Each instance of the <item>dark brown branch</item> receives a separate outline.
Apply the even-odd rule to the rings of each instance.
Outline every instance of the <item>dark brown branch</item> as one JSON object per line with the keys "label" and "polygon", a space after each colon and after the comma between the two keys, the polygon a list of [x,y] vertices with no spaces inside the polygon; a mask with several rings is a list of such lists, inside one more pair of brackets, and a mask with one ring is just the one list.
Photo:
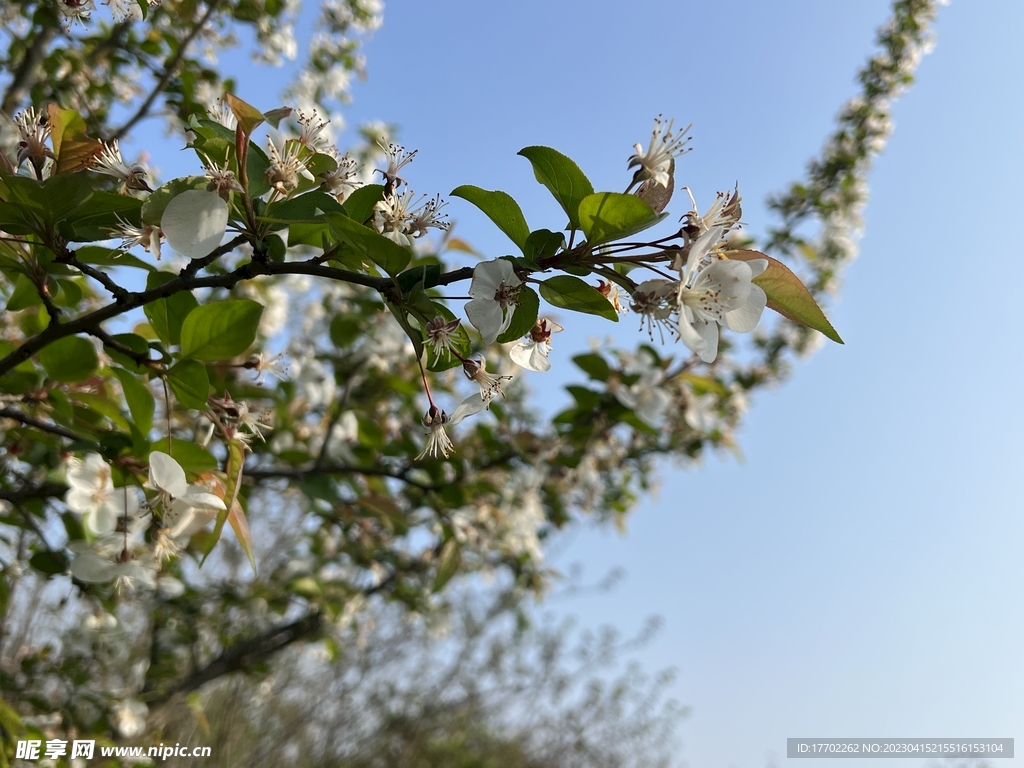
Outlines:
{"label": "dark brown branch", "polygon": [[160,368],[159,361],[149,358],[148,354],[139,353],[114,338],[105,331],[98,327],[88,329],[84,332],[93,336],[101,341],[103,345],[132,359],[137,365],[155,368]]}
{"label": "dark brown branch", "polygon": [[118,140],[122,138],[140,121],[146,117],[156,100],[163,92],[192,41],[197,37],[216,10],[220,0],[210,0],[207,10],[187,36],[181,41],[176,52],[167,61],[160,77],[147,97],[128,121],[115,131],[109,140]]}
{"label": "dark brown branch", "polygon": [[129,292],[124,288],[120,286],[109,276],[102,271],[80,261],[74,251],[66,250],[57,256],[56,262],[71,266],[102,284],[105,289],[118,301],[122,301],[127,297]]}
{"label": "dark brown branch", "polygon": [[25,486],[13,489],[0,489],[0,500],[14,503],[30,499],[62,498],[68,492],[68,486],[62,483],[45,483],[38,486]]}
{"label": "dark brown branch", "polygon": [[211,264],[224,255],[232,251],[239,246],[247,242],[248,238],[244,235],[239,235],[227,243],[223,244],[206,256],[201,258],[193,259],[179,272],[179,277],[192,277],[202,269]]}
{"label": "dark brown branch", "polygon": [[101,308],[60,325],[51,325],[45,330],[29,339],[0,361],[0,375],[6,374],[50,344],[62,338],[88,332],[110,319],[159,299],[168,297],[182,291],[204,288],[230,288],[242,281],[265,275],[304,274],[338,280],[366,286],[380,291],[393,284],[390,280],[307,262],[258,263],[249,262],[226,274],[202,277],[178,277],[162,285],[146,291],[128,293],[123,301],[116,301]]}
{"label": "dark brown branch", "polygon": [[314,464],[297,467],[275,468],[257,468],[246,470],[243,475],[255,480],[278,479],[296,480],[316,475],[344,474],[383,477],[395,479],[426,492],[434,490],[433,486],[410,479],[407,475],[409,469],[401,470],[394,470],[378,467],[358,467],[336,464]]}
{"label": "dark brown branch", "polygon": [[31,427],[75,441],[85,441],[85,438],[62,426],[52,423],[48,423],[9,407],[4,407],[0,409],[0,417],[6,417]]}
{"label": "dark brown branch", "polygon": [[195,671],[169,688],[156,692],[154,697],[146,701],[151,706],[161,704],[177,694],[194,691],[206,683],[228,674],[247,669],[264,661],[292,643],[315,634],[322,627],[322,619],[319,612],[314,612],[290,624],[276,628],[248,641],[237,644],[227,649],[207,665]]}

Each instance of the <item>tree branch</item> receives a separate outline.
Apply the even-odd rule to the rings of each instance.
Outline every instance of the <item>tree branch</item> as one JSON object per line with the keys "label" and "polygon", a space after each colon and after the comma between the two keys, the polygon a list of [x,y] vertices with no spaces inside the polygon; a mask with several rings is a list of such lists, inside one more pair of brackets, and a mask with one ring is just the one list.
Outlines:
{"label": "tree branch", "polygon": [[296,480],[315,475],[350,474],[393,478],[411,486],[427,492],[435,490],[434,486],[422,483],[407,477],[408,469],[398,470],[391,470],[379,467],[356,467],[338,464],[313,464],[297,467],[269,468],[263,469],[255,468],[244,471],[244,476],[257,480],[272,479],[283,479]]}
{"label": "tree branch", "polygon": [[115,131],[109,140],[120,140],[140,121],[145,118],[156,100],[163,92],[166,86],[191,43],[198,35],[217,9],[220,0],[210,0],[207,10],[187,36],[180,43],[176,52],[167,61],[160,77],[147,97],[128,121]]}
{"label": "tree branch", "polygon": [[241,671],[260,663],[292,643],[310,636],[317,632],[322,626],[321,614],[317,611],[287,625],[272,629],[260,636],[233,646],[222,652],[217,658],[166,689],[156,692],[154,697],[147,700],[149,706],[159,705],[179,693],[186,693],[197,689],[206,683],[233,672]]}
{"label": "tree branch", "polygon": [[29,339],[0,361],[0,376],[9,372],[20,363],[30,359],[42,349],[59,339],[87,332],[100,326],[103,322],[154,301],[186,290],[190,291],[202,288],[230,288],[242,281],[265,275],[300,274],[323,277],[361,285],[380,291],[393,284],[389,278],[378,278],[346,270],[322,266],[311,261],[305,262],[260,263],[251,261],[228,273],[204,277],[180,276],[162,285],[146,291],[127,293],[123,301],[117,301],[59,326],[51,325],[43,331]]}
{"label": "tree branch", "polygon": [[4,417],[9,418],[31,427],[75,441],[87,441],[83,437],[66,428],[56,424],[45,422],[23,413],[11,407],[4,407],[0,409],[0,417]]}
{"label": "tree branch", "polygon": [[13,489],[0,489],[0,500],[14,503],[30,499],[62,498],[68,492],[68,486],[62,483],[45,483],[38,486],[25,486]]}

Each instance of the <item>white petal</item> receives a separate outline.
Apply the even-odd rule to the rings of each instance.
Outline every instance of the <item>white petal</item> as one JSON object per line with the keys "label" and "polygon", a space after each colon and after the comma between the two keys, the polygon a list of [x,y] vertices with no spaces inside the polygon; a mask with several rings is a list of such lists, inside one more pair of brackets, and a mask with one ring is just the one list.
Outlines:
{"label": "white petal", "polygon": [[152,451],[149,457],[149,482],[152,487],[164,491],[174,497],[184,496],[188,491],[188,485],[183,468],[168,454],[158,451]]}
{"label": "white petal", "polygon": [[453,425],[457,424],[469,416],[476,414],[483,410],[487,407],[489,401],[478,392],[466,398],[456,409],[452,415],[448,418],[448,424]]}
{"label": "white petal", "polygon": [[689,252],[683,275],[683,282],[688,282],[703,259],[714,245],[720,240],[724,230],[722,227],[716,227],[701,235],[693,244]]}
{"label": "white petal", "polygon": [[215,192],[203,190],[187,190],[174,197],[167,205],[161,220],[160,227],[172,248],[184,256],[195,259],[206,256],[220,244],[225,233],[228,220],[228,208],[224,200]]}
{"label": "white petal", "polygon": [[117,508],[120,507],[111,499],[104,503],[99,505],[94,509],[83,515],[83,522],[89,531],[97,535],[109,534],[115,530],[118,518],[124,513]]}
{"label": "white petal", "polygon": [[480,332],[483,338],[483,344],[489,344],[494,343],[497,337],[501,332],[504,319],[500,305],[492,299],[475,298],[464,307],[470,321]]}
{"label": "white petal", "polygon": [[509,350],[509,356],[513,362],[526,369],[536,372],[548,372],[551,368],[551,364],[547,356],[547,344],[520,341]]}
{"label": "white petal", "polygon": [[669,394],[660,388],[654,387],[644,391],[637,406],[634,410],[638,418],[639,418],[650,426],[657,428],[671,401]]}
{"label": "white petal", "polygon": [[475,299],[493,299],[495,293],[503,282],[508,286],[519,286],[521,282],[514,272],[513,265],[506,259],[495,259],[490,261],[480,263],[475,268],[469,291],[470,296]]}
{"label": "white petal", "polygon": [[[93,494],[95,489],[88,487],[76,487],[72,486],[67,493],[65,497],[65,503],[71,510],[79,514],[84,514],[91,510],[93,506]],[[69,475],[69,484],[71,479]]]}
{"label": "white petal", "polygon": [[87,549],[77,554],[70,564],[71,573],[80,580],[87,583],[101,583],[109,581],[116,577],[118,570],[117,565],[110,561],[100,557],[94,552]]}
{"label": "white petal", "polygon": [[764,273],[768,267],[769,263],[767,259],[754,259],[745,261],[751,269],[751,277],[757,277]]}
{"label": "white petal", "polygon": [[191,506],[198,508],[221,510],[227,509],[224,500],[218,496],[208,491],[205,487],[196,485],[189,485],[187,492],[182,498],[183,501]]}
{"label": "white petal", "polygon": [[164,599],[170,600],[181,596],[185,591],[185,586],[181,581],[171,576],[163,574],[157,578],[157,588],[159,596]]}
{"label": "white petal", "polygon": [[697,301],[710,302],[712,306],[708,307],[719,322],[722,314],[741,305],[747,299],[751,286],[751,269],[745,261],[717,261],[701,272],[694,283],[692,289],[687,297],[687,302],[692,306],[699,306],[690,302]]}
{"label": "white petal", "polygon": [[743,304],[736,308],[727,312],[725,316],[725,325],[732,330],[738,332],[750,332],[757,326],[767,302],[766,293],[758,286],[752,284],[749,292]]}

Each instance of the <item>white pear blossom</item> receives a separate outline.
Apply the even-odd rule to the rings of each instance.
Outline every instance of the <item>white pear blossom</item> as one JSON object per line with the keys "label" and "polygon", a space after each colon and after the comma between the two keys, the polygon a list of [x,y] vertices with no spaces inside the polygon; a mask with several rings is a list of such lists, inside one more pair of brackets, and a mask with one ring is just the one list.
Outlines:
{"label": "white pear blossom", "polygon": [[513,345],[509,352],[510,359],[521,367],[534,372],[548,372],[551,368],[551,363],[548,356],[551,348],[551,335],[564,330],[562,326],[547,318],[541,318],[531,330],[527,340],[522,340]]}
{"label": "white pear blossom", "polygon": [[481,333],[484,344],[492,344],[501,333],[509,328],[523,283],[516,275],[512,263],[504,259],[496,259],[478,264],[475,268],[469,291],[472,300],[466,305],[466,313],[470,321]]}
{"label": "white pear blossom", "polygon": [[749,332],[755,328],[767,303],[767,298],[764,290],[750,281],[763,272],[769,264],[764,258],[748,261],[718,259],[710,254],[712,247],[721,239],[722,227],[716,227],[703,235],[692,245],[686,264],[682,269],[677,298],[679,339],[705,362],[713,362],[717,356],[720,324],[736,332]]}
{"label": "white pear blossom", "polygon": [[397,175],[401,168],[412,161],[418,153],[418,149],[407,153],[405,147],[392,143],[385,144],[385,140],[382,138],[376,143],[384,153],[388,163],[387,169],[382,171],[378,170],[384,178],[386,186],[390,188],[400,185],[405,182]]}
{"label": "white pear blossom", "polygon": [[75,555],[70,565],[70,571],[75,578],[87,583],[100,583],[113,582],[117,591],[126,591],[150,590],[154,588],[158,565],[157,561],[141,537],[148,526],[147,520],[137,516],[132,516],[127,519],[125,530],[107,534],[92,544],[81,540],[69,542],[67,546]]}
{"label": "white pear blossom", "polygon": [[409,247],[413,246],[413,238],[408,229],[410,217],[409,208],[415,195],[411,190],[407,189],[402,193],[387,193],[375,206],[374,217],[374,226],[383,236],[402,246]]}
{"label": "white pear blossom", "polygon": [[265,182],[282,195],[287,195],[298,186],[300,175],[311,177],[305,162],[300,155],[303,146],[295,141],[286,141],[283,150],[279,150],[274,141],[268,138],[268,156],[271,162],[265,174]]}
{"label": "white pear blossom", "polygon": [[479,384],[481,397],[487,402],[496,395],[500,395],[505,398],[501,388],[501,382],[505,380],[511,380],[512,376],[491,374],[486,371],[486,362],[484,358],[477,360],[463,360],[463,370],[468,379]]}
{"label": "white pear blossom", "polygon": [[125,194],[129,190],[153,191],[145,181],[146,173],[145,167],[137,162],[129,166],[122,157],[117,140],[108,143],[104,143],[102,152],[96,157],[92,169],[96,172],[116,178],[122,182],[121,193]]}
{"label": "white pear blossom", "polygon": [[[159,451],[152,451],[149,457],[149,479],[146,485],[160,492],[159,502],[162,508],[164,527],[170,529],[169,535],[173,538],[191,534],[205,525],[216,511],[227,509],[224,500],[203,486],[188,483],[183,468],[169,455]],[[199,522],[205,517],[205,522]]]}
{"label": "white pear blossom", "polygon": [[211,120],[219,123],[230,130],[235,131],[237,124],[237,119],[232,110],[224,99],[218,99],[214,104],[207,109],[207,113]]}
{"label": "white pear blossom", "polygon": [[127,250],[138,245],[142,245],[145,251],[153,254],[158,262],[161,257],[161,241],[163,234],[159,227],[143,223],[142,225],[137,227],[123,220],[118,216],[120,226],[111,233],[121,238],[121,248]]}
{"label": "white pear blossom", "polygon": [[648,150],[644,152],[640,143],[635,144],[635,153],[629,160],[628,168],[639,166],[632,181],[637,183],[651,179],[657,184],[665,187],[669,185],[669,171],[672,160],[686,151],[685,146],[689,139],[686,135],[689,126],[677,134],[673,132],[674,119],[664,123],[660,115],[655,120]]}
{"label": "white pear blossom", "polygon": [[687,425],[697,432],[702,433],[710,432],[715,426],[718,421],[718,396],[711,391],[700,395],[692,395],[688,397],[684,414],[684,419]]}
{"label": "white pear blossom", "polygon": [[113,724],[123,739],[133,739],[144,732],[148,713],[148,709],[146,705],[134,699],[128,699],[121,703],[113,712]]}
{"label": "white pear blossom", "polygon": [[614,383],[608,388],[621,404],[633,410],[640,420],[657,429],[671,402],[670,394],[661,386],[664,378],[664,373],[647,350],[641,349],[635,356],[620,351],[620,357],[625,364],[622,372],[628,375],[639,374],[639,378],[632,384]]}
{"label": "white pear blossom", "polygon": [[51,132],[51,128],[46,113],[38,112],[31,106],[17,114],[14,120],[19,133],[19,141],[17,145],[17,163],[18,167],[28,159],[32,164],[39,175],[48,158],[53,158],[53,153],[46,144]]}
{"label": "white pear blossom", "polygon": [[646,326],[652,342],[654,337],[654,328],[658,329],[660,338],[664,343],[664,329],[667,328],[671,331],[677,331],[677,324],[674,316],[678,291],[678,282],[664,279],[652,279],[639,284],[632,294],[630,308],[640,316],[640,326],[641,330]]}
{"label": "white pear blossom", "polygon": [[67,474],[69,489],[65,497],[66,504],[73,511],[81,515],[83,523],[88,531],[96,536],[112,532],[116,527],[118,518],[135,514],[139,507],[139,501],[134,488],[114,488],[112,479],[111,468],[98,453],[89,453],[84,460],[72,459]]}
{"label": "white pear blossom", "polygon": [[432,405],[423,418],[423,425],[428,428],[427,434],[427,441],[421,453],[417,455],[416,460],[421,460],[425,457],[438,458],[439,456],[447,459],[455,450],[454,445],[445,430],[445,426],[450,423],[447,415],[444,411],[440,411]]}
{"label": "white pear blossom", "polygon": [[300,135],[297,142],[315,152],[321,151],[321,146],[325,143],[323,134],[330,120],[322,120],[315,108],[308,114],[298,109],[297,114],[297,119],[300,126]]}
{"label": "white pear blossom", "polygon": [[691,211],[685,214],[682,218],[686,225],[697,233],[693,236],[698,237],[717,227],[722,227],[723,235],[739,223],[741,212],[741,198],[739,194],[738,185],[732,194],[721,192],[717,193],[715,201],[704,215],[700,216],[697,212],[697,204],[689,188],[683,187],[689,195],[693,207]]}
{"label": "white pear blossom", "polygon": [[337,166],[335,170],[325,172],[319,175],[323,180],[320,189],[334,196],[342,204],[351,192],[361,186],[359,175],[360,170],[356,160],[346,155],[340,155],[335,147],[330,147],[325,152],[335,159]]}
{"label": "white pear blossom", "polygon": [[449,358],[454,345],[455,335],[461,323],[458,319],[449,321],[441,316],[435,316],[432,320],[428,321],[424,327],[425,341],[425,346],[430,349],[435,362],[439,362],[442,357]]}
{"label": "white pear blossom", "polygon": [[485,409],[490,401],[481,394],[474,393],[461,402],[451,416],[432,405],[423,418],[423,425],[428,428],[426,446],[416,458],[417,462],[427,456],[434,458],[442,457],[447,458],[455,451],[455,447],[445,430],[446,426],[459,424],[464,419]]}

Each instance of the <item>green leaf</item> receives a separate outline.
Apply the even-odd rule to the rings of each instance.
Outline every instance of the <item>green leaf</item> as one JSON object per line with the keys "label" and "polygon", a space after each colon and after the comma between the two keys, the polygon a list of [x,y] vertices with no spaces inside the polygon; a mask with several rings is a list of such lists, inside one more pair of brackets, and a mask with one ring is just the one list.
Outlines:
{"label": "green leaf", "polygon": [[436,573],[433,588],[434,593],[439,591],[457,572],[461,564],[461,550],[456,539],[453,537],[446,541],[442,548]]}
{"label": "green leaf", "polygon": [[401,289],[406,293],[410,291],[416,286],[421,286],[425,289],[437,286],[442,272],[440,264],[428,264],[414,267],[399,274],[395,279]]}
{"label": "green leaf", "polygon": [[540,295],[553,306],[601,316],[613,321],[618,322],[618,314],[610,302],[595,288],[579,278],[567,275],[559,275],[540,283]]}
{"label": "green leaf", "polygon": [[604,192],[586,196],[579,204],[580,225],[587,237],[588,243],[595,245],[623,238],[648,228],[662,220],[665,215],[659,215],[644,201],[634,195],[610,192]]}
{"label": "green leaf", "polygon": [[8,300],[6,308],[9,311],[17,311],[42,304],[38,289],[32,281],[24,275],[18,274],[14,281],[14,288]]}
{"label": "green leaf", "polygon": [[545,229],[541,229],[530,233],[525,243],[524,252],[525,258],[535,263],[552,256],[565,246],[565,236],[560,232],[555,232]]}
{"label": "green leaf", "polygon": [[388,274],[394,276],[406,268],[413,257],[410,251],[369,228],[340,213],[327,213],[326,218],[332,232],[336,237],[346,243],[355,251],[379,266]]}
{"label": "green leaf", "polygon": [[184,191],[193,190],[206,190],[210,182],[209,178],[202,176],[189,176],[170,180],[150,194],[141,209],[141,216],[144,223],[154,226],[159,226],[165,210],[170,201]]}
{"label": "green leaf", "polygon": [[535,291],[528,286],[523,286],[518,296],[518,304],[515,309],[508,329],[497,337],[498,343],[505,343],[514,341],[528,334],[537,322],[539,311],[539,299]]}
{"label": "green leaf", "polygon": [[77,208],[61,228],[66,231],[67,239],[73,242],[85,242],[110,239],[120,228],[123,222],[137,224],[141,221],[142,200],[129,196],[106,191],[96,191],[89,200]]}
{"label": "green leaf", "polygon": [[[145,338],[133,333],[116,334],[112,338],[129,349],[137,355],[149,357],[150,348]],[[108,345],[104,345],[105,350],[113,360],[121,365],[126,369],[137,374],[146,372],[146,367],[137,363],[132,357]]]}
{"label": "green leaf", "polygon": [[360,223],[368,221],[373,215],[377,203],[383,199],[384,185],[367,185],[355,190],[347,197],[343,205],[344,210],[351,219]]}
{"label": "green leaf", "polygon": [[61,553],[46,551],[41,551],[34,554],[29,560],[30,565],[37,571],[50,576],[64,573],[66,571],[68,564],[65,558]]}
{"label": "green leaf", "polygon": [[579,212],[580,202],[586,197],[594,193],[593,186],[573,160],[553,149],[541,146],[531,146],[521,150],[518,154],[525,157],[531,162],[537,180],[549,189],[569,218],[569,228],[576,229],[580,227]]}
{"label": "green leaf", "polygon": [[43,348],[39,354],[39,360],[50,379],[63,382],[76,382],[86,380],[98,368],[98,357],[92,344],[85,338],[70,336],[58,340]]}
{"label": "green leaf", "polygon": [[610,375],[610,368],[606,360],[601,355],[594,353],[587,353],[572,357],[572,361],[592,379],[600,381],[607,381]]}
{"label": "green leaf", "polygon": [[[198,306],[198,302],[191,292],[180,291],[166,298],[158,299],[142,307],[144,312],[158,338],[167,346],[179,344],[182,325],[186,317]],[[151,290],[178,277],[174,274],[165,272],[152,272],[147,278],[147,290]]]}
{"label": "green leaf", "polygon": [[187,408],[205,409],[210,392],[210,383],[208,373],[204,365],[194,360],[181,360],[168,371],[168,384],[181,405]]}
{"label": "green leaf", "polygon": [[234,299],[198,306],[187,315],[181,328],[181,350],[184,357],[208,361],[218,361],[232,358],[245,352],[255,340],[264,307],[258,302],[248,299]]}
{"label": "green leaf", "polygon": [[499,229],[503,232],[525,253],[525,244],[530,232],[527,222],[518,203],[507,193],[500,191],[490,191],[471,185],[461,185],[451,192],[452,196],[462,198],[473,204],[486,214]]}
{"label": "green leaf", "polygon": [[268,206],[264,214],[256,218],[261,221],[290,224],[294,222],[311,223],[323,223],[323,214],[329,211],[343,212],[343,208],[331,195],[318,191],[315,191],[283,200]]}
{"label": "green leaf", "polygon": [[830,339],[840,344],[844,343],[802,282],[787,266],[775,259],[757,251],[749,250],[741,250],[727,252],[728,258],[748,261],[756,259],[766,259],[769,267],[760,275],[753,279],[753,283],[761,287],[766,293],[768,300],[767,306],[790,320],[820,332]]}
{"label": "green leaf", "polygon": [[134,374],[121,368],[114,368],[114,372],[121,384],[128,407],[135,424],[142,434],[147,434],[152,428],[155,407],[155,402],[152,394],[148,387]]}

